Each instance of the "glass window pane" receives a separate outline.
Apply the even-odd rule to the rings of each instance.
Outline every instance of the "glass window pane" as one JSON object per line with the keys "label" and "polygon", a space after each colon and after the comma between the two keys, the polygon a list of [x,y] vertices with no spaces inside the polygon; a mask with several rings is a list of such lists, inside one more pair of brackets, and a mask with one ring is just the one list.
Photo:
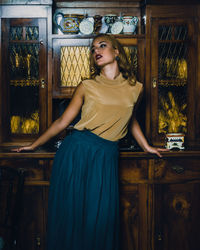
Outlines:
{"label": "glass window pane", "polygon": [[175,26],[174,29],[174,36],[175,40],[186,40],[188,33],[188,31],[187,26],[183,25],[179,25],[181,26]]}
{"label": "glass window pane", "polygon": [[158,75],[160,80],[173,79],[187,79],[187,45],[182,42],[180,43],[159,43],[159,60]]}
{"label": "glass window pane", "polygon": [[23,38],[23,27],[19,26],[12,26],[10,29],[10,40],[22,40]]}
{"label": "glass window pane", "polygon": [[11,133],[14,134],[38,134],[39,132],[39,107],[38,100],[39,86],[10,86],[10,110],[11,114],[10,115],[11,129]]}
{"label": "glass window pane", "polygon": [[159,58],[158,65],[158,101],[159,105],[158,110],[158,133],[169,133],[178,132],[187,133],[187,118],[186,114],[187,108],[187,92],[188,70],[187,56],[188,52],[188,46],[186,41],[187,37],[187,28],[185,25],[167,26],[162,26],[162,24],[159,28],[159,37],[158,54]]}
{"label": "glass window pane", "polygon": [[[10,66],[9,71],[11,80],[21,80],[26,79],[33,80],[37,80],[39,76],[39,44],[29,44],[21,43],[19,44],[15,43],[11,43],[9,48],[10,58],[9,56],[10,62]],[[29,83],[30,85],[30,80]]]}
{"label": "glass window pane", "polygon": [[62,87],[74,87],[78,85],[82,80],[89,77],[89,47],[79,46],[69,46],[65,47],[61,47],[61,68],[60,66],[61,74],[61,83],[60,83]]}
{"label": "glass window pane", "polygon": [[[10,32],[9,57],[9,67],[10,89],[10,106],[9,104],[10,112],[10,130],[11,134],[15,135],[32,134],[39,134],[39,43],[26,43],[26,41],[33,40],[38,40],[39,34],[39,28],[34,26],[26,27],[11,27]],[[17,40],[23,40],[23,42],[17,42]],[[25,30],[25,35],[23,38],[23,33]],[[13,43],[12,40],[16,40]]]}
{"label": "glass window pane", "polygon": [[[61,54],[60,58],[61,64],[60,70],[61,80],[61,87],[76,87],[82,80],[90,77],[89,58],[90,48],[85,46],[65,46],[61,47]],[[124,47],[127,54],[128,58],[130,61],[133,68],[134,73],[137,74],[137,47],[135,46],[127,46],[129,47]]]}
{"label": "glass window pane", "polygon": [[25,27],[26,40],[38,40],[39,36],[39,28],[36,26],[32,26],[30,27]]}
{"label": "glass window pane", "polygon": [[158,34],[159,40],[171,40],[172,38],[172,26],[162,25],[160,25],[159,28]]}

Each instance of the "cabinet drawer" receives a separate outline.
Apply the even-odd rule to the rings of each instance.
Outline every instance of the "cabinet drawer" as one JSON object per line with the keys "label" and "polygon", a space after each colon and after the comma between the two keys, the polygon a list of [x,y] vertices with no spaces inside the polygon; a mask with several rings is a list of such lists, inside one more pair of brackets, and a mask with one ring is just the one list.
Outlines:
{"label": "cabinet drawer", "polygon": [[198,158],[184,159],[177,158],[175,159],[163,159],[155,160],[154,165],[154,178],[155,180],[164,181],[170,181],[174,182],[184,180],[200,180],[200,159]]}
{"label": "cabinet drawer", "polygon": [[51,166],[51,162],[42,160],[34,159],[29,160],[23,159],[12,160],[8,159],[10,160],[1,160],[0,163],[0,168],[10,168],[22,170],[24,172],[25,180],[25,184],[29,184],[33,185],[38,183],[39,186],[40,182],[48,182],[50,178]]}
{"label": "cabinet drawer", "polygon": [[148,178],[148,160],[140,159],[141,160],[131,159],[120,159],[119,172],[119,179],[122,184],[130,184],[147,182]]}

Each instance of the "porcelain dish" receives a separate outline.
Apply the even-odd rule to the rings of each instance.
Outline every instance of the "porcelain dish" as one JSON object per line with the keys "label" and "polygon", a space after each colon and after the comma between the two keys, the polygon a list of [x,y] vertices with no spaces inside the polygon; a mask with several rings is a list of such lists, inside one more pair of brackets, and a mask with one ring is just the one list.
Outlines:
{"label": "porcelain dish", "polygon": [[92,34],[94,29],[94,24],[90,21],[86,19],[85,19],[82,21],[81,22],[79,26],[79,29],[82,34],[87,35]]}
{"label": "porcelain dish", "polygon": [[123,28],[123,23],[120,21],[118,21],[114,23],[111,28],[111,33],[114,34],[120,34],[122,32]]}

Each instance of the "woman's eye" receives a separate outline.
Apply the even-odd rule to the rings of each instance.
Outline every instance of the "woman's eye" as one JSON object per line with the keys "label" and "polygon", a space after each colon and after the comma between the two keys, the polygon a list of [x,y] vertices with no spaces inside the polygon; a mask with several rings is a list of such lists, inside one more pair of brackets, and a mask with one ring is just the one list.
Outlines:
{"label": "woman's eye", "polygon": [[106,47],[108,45],[106,44],[100,44],[99,47],[95,47],[91,49],[91,53],[94,54],[95,50],[99,48],[101,49]]}
{"label": "woman's eye", "polygon": [[102,44],[101,43],[100,48],[102,48],[106,47],[106,44]]}

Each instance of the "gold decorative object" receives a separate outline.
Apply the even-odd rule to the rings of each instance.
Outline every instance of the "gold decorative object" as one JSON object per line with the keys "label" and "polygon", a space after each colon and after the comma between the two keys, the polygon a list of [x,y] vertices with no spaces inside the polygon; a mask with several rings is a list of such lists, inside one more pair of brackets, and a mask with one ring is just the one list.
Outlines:
{"label": "gold decorative object", "polygon": [[15,60],[16,68],[20,67],[19,66],[19,54],[17,52],[15,56]]}
{"label": "gold decorative object", "polygon": [[172,92],[169,91],[168,93],[168,97],[169,103],[166,98],[160,97],[160,99],[162,107],[159,112],[159,133],[176,133],[181,132],[185,133],[187,130],[187,117],[184,113],[184,112],[186,109],[187,105],[186,103],[181,106],[180,106],[176,103],[173,95]]}
{"label": "gold decorative object", "polygon": [[33,86],[39,86],[40,82],[39,80],[28,79],[24,79],[22,80],[10,80],[10,85],[17,87],[18,85],[18,87]]}
{"label": "gold decorative object", "polygon": [[166,77],[170,78],[181,79],[187,79],[187,63],[185,59],[177,59],[171,58],[167,58],[165,59],[166,71]]}
{"label": "gold decorative object", "polygon": [[28,118],[17,116],[12,116],[11,119],[11,133],[14,134],[38,134],[39,132],[39,116],[38,112],[36,112],[32,114],[30,118]]}
{"label": "gold decorative object", "polygon": [[187,79],[187,63],[185,59],[182,59],[178,61],[178,70],[177,74],[178,78],[183,79]]}
{"label": "gold decorative object", "polygon": [[166,75],[168,78],[172,78],[172,77],[176,76],[176,70],[175,66],[176,64],[174,59],[172,58],[167,58],[165,59],[166,69]]}
{"label": "gold decorative object", "polygon": [[30,79],[30,65],[31,55],[29,54],[27,54],[27,69],[28,79]]}

